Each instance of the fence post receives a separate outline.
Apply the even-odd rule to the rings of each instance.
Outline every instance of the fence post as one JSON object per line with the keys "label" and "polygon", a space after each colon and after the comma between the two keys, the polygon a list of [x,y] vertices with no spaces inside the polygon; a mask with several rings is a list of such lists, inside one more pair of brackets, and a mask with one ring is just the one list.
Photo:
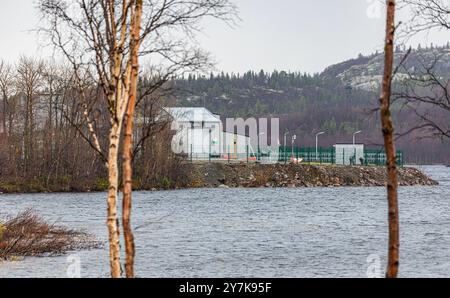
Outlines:
{"label": "fence post", "polygon": [[333,149],[331,151],[331,164],[334,165],[335,161],[335,155],[334,157],[335,153]]}
{"label": "fence post", "polygon": [[292,144],[290,157],[289,158],[291,164],[294,160],[296,156],[296,146],[295,148],[293,144]]}
{"label": "fence post", "polygon": [[284,155],[284,160],[285,166],[287,163],[287,151],[286,153],[287,147],[283,147]]}
{"label": "fence post", "polygon": [[302,152],[304,151],[302,151],[302,147],[300,144],[299,149],[298,157],[299,159],[303,159],[304,162],[305,160],[305,159]]}
{"label": "fence post", "polygon": [[[312,150],[310,147],[308,150],[309,162],[310,166],[311,165],[313,160],[315,159],[315,152],[312,152]],[[314,158],[313,156],[314,154]]]}
{"label": "fence post", "polygon": [[247,164],[249,163],[249,147],[247,144],[246,148],[246,152]]}
{"label": "fence post", "polygon": [[321,166],[322,164],[322,152],[323,154],[322,148],[319,148],[319,159]]}
{"label": "fence post", "polygon": [[310,152],[309,148],[305,148],[305,152],[306,154],[305,155],[307,156],[307,160],[309,164],[311,164],[310,153]]}
{"label": "fence post", "polygon": [[401,166],[403,167],[405,163],[404,158],[404,153],[405,152],[401,151]]}

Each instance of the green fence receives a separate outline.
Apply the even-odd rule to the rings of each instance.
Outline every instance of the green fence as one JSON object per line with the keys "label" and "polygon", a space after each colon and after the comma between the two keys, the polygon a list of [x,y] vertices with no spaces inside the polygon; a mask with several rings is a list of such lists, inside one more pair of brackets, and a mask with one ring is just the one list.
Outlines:
{"label": "green fence", "polygon": [[[369,149],[364,151],[364,156],[365,164],[368,165],[386,165],[386,154],[383,149],[382,151],[378,150]],[[397,151],[396,155],[397,157],[397,163],[400,167],[404,165],[404,155],[403,151]]]}
{"label": "green fence", "polygon": [[[298,147],[280,147],[279,162],[289,163],[293,160],[300,160],[304,163],[333,164],[346,164],[346,162],[355,165],[370,165],[381,166],[386,165],[386,155],[384,151],[385,150],[364,149],[364,157],[356,161],[355,154],[343,153],[339,154],[339,161],[336,160],[336,148],[318,148]],[[397,151],[397,163],[400,167],[404,165],[404,155],[402,151]]]}
{"label": "green fence", "polygon": [[[232,163],[237,162],[241,163],[243,162],[284,163],[299,162],[309,164],[365,165],[382,166],[386,165],[386,155],[384,150],[365,149],[363,153],[361,149],[358,153],[344,150],[337,153],[335,148],[319,148],[303,147],[280,147],[279,152],[268,151],[254,152],[247,146],[245,153],[228,152],[219,154],[207,153],[193,153],[185,154],[184,157],[191,161],[227,162]],[[402,151],[397,151],[397,163],[400,167],[404,165],[404,155]]]}

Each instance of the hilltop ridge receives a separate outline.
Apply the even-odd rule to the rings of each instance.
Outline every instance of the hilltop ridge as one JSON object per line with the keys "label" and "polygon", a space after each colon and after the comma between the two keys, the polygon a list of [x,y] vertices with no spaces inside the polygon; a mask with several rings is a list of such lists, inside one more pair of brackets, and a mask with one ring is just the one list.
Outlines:
{"label": "hilltop ridge", "polygon": [[[370,91],[377,91],[381,82],[383,72],[384,58],[383,53],[376,53],[369,56],[365,56],[361,55],[357,58],[348,60],[331,66],[325,69],[320,75],[322,79],[338,78],[343,83],[353,88],[357,88]],[[411,49],[411,51],[402,65],[398,70],[397,74],[394,79],[396,81],[402,80],[408,73],[413,74],[418,74],[426,67],[430,67],[437,62],[433,69],[437,75],[448,77],[450,74],[450,45],[440,47],[435,47]],[[404,59],[408,52],[405,48],[397,47],[394,55],[395,65],[399,65],[402,60]]]}

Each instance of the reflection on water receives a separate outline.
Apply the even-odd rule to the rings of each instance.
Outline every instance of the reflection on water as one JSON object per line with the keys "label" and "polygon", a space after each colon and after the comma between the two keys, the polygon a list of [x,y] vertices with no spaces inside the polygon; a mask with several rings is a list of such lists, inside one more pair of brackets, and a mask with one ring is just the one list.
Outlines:
{"label": "reflection on water", "polygon": [[[138,277],[366,277],[374,255],[380,258],[383,272],[387,245],[387,212],[384,188],[302,188],[298,189],[209,189],[135,193],[133,218],[137,248],[136,267]],[[448,276],[450,271],[450,174],[450,168],[434,166],[421,168],[434,178],[441,182],[441,186],[402,188],[400,193],[401,221],[401,277],[435,277]],[[14,213],[31,207],[48,220],[68,226],[87,230],[106,242],[105,209],[106,203],[105,194],[58,194],[0,195],[0,216]],[[66,277],[70,262],[64,256],[52,258],[28,258],[21,262],[0,264],[0,277]],[[81,276],[86,277],[108,277],[108,253],[106,249],[76,252],[81,262]]]}

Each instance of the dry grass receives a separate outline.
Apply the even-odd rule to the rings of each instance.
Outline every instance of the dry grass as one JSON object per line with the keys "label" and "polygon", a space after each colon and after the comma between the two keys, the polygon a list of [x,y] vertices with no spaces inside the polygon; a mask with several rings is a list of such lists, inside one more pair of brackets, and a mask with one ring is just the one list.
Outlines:
{"label": "dry grass", "polygon": [[90,235],[84,232],[69,229],[46,223],[42,218],[35,214],[30,209],[0,223],[0,261],[14,257],[54,255],[61,255],[68,251],[84,249],[88,249],[100,247],[101,243],[97,241]]}

